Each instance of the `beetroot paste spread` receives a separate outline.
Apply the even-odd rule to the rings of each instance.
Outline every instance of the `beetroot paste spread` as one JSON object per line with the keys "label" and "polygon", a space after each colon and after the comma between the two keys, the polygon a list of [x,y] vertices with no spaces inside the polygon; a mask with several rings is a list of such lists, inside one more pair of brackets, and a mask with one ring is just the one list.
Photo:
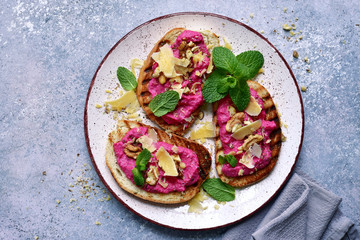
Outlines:
{"label": "beetroot paste spread", "polygon": [[221,140],[225,155],[231,152],[236,152],[235,156],[237,160],[237,164],[234,168],[228,163],[223,163],[222,171],[224,175],[230,177],[234,177],[252,174],[256,171],[261,169],[267,166],[271,159],[270,139],[269,136],[272,131],[276,128],[276,123],[273,121],[266,121],[265,119],[266,115],[263,109],[264,105],[262,99],[258,95],[255,90],[251,89],[251,96],[253,96],[261,107],[261,112],[258,116],[254,117],[250,116],[245,112],[244,122],[253,122],[260,119],[261,121],[261,127],[251,134],[255,135],[259,135],[263,136],[263,140],[257,144],[261,147],[261,153],[260,157],[252,156],[253,166],[248,167],[238,161],[247,153],[243,152],[239,153],[238,148],[243,145],[246,138],[242,140],[238,140],[232,137],[232,132],[227,132],[225,128],[227,123],[231,117],[229,110],[229,106],[234,106],[229,96],[226,97],[219,101],[218,108],[216,114],[218,123],[220,127],[220,140]]}
{"label": "beetroot paste spread", "polygon": [[[193,57],[189,58],[191,64],[187,67],[190,69],[188,76],[182,76],[181,88],[189,90],[183,93],[175,110],[162,116],[165,122],[176,125],[182,124],[187,125],[192,114],[198,107],[204,103],[202,95],[202,85],[203,77],[210,63],[210,54],[205,43],[202,35],[198,32],[186,30],[178,36],[176,41],[171,46],[175,58],[183,58],[179,55],[180,53],[179,47],[184,40],[188,43],[193,43],[192,52],[194,56],[199,53],[204,57],[199,61],[195,63]],[[167,80],[165,84],[161,84],[158,78],[153,78],[149,83],[149,91],[151,94],[151,98],[153,98],[157,95],[166,91],[171,90],[174,84]],[[158,65],[155,61],[153,68],[152,66],[154,72]]]}
{"label": "beetroot paste spread", "polygon": [[[176,147],[173,145],[163,142],[154,142],[154,146],[156,150],[151,153],[151,157],[147,166],[147,170],[142,174],[146,180],[148,171],[152,168],[158,168],[158,179],[156,179],[156,183],[152,185],[145,183],[143,189],[148,192],[165,193],[176,191],[180,192],[185,191],[185,188],[197,182],[199,178],[199,162],[196,153],[188,148],[180,147]],[[124,151],[127,144],[131,144],[134,146],[143,147],[136,140],[144,135],[148,136],[148,128],[144,127],[132,128],[121,140],[113,145],[114,151],[119,165],[121,169],[125,174],[127,178],[131,180],[135,185],[133,178],[132,170],[136,165],[136,159],[127,156]],[[178,167],[179,174],[177,177],[164,175],[164,171],[159,167],[158,160],[155,155],[155,154],[160,147],[163,147],[171,156],[178,155],[181,160],[183,168]]]}

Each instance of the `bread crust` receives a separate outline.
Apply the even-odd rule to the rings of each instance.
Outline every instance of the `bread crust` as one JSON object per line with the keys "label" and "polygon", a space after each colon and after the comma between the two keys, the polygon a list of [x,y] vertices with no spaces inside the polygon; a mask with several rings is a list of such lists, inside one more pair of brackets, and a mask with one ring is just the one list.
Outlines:
{"label": "bread crust", "polygon": [[227,183],[232,186],[237,187],[244,187],[255,183],[260,181],[266,177],[271,173],[277,162],[281,147],[281,132],[279,116],[271,96],[267,90],[260,84],[254,81],[248,80],[247,82],[250,88],[254,89],[264,102],[264,108],[266,115],[265,120],[271,121],[275,121],[277,128],[273,130],[270,136],[271,159],[269,163],[266,167],[254,172],[253,174],[243,176],[235,177],[229,177],[225,176],[222,172],[222,164],[219,163],[218,159],[219,155],[223,155],[224,150],[220,138],[220,128],[216,116],[217,106],[216,102],[213,106],[213,113],[214,115],[213,120],[216,125],[215,150],[215,164],[217,172],[219,177],[222,181]]}
{"label": "bread crust", "polygon": [[[144,64],[140,71],[138,79],[138,83],[136,92],[139,103],[147,115],[150,120],[158,124],[161,128],[174,133],[178,135],[183,136],[192,125],[199,115],[201,106],[200,106],[192,113],[192,117],[186,126],[183,124],[176,125],[174,124],[169,124],[162,119],[164,118],[155,116],[148,106],[151,100],[151,95],[148,88],[149,83],[152,78],[153,72],[152,68],[154,61],[151,56],[154,53],[159,51],[160,47],[167,43],[170,45],[174,43],[176,39],[182,32],[186,30],[185,28],[174,28],[168,32],[158,41],[150,52],[147,58],[144,62]],[[215,34],[208,32],[200,32],[209,42],[218,42],[218,38]]]}
{"label": "bread crust", "polygon": [[[106,147],[106,153],[105,155],[106,163],[116,181],[123,190],[140,198],[146,200],[153,202],[167,204],[173,204],[185,202],[191,199],[198,193],[203,182],[208,176],[211,166],[211,157],[207,149],[203,146],[190,140],[174,135],[176,134],[170,135],[159,129],[134,121],[120,120],[117,129],[109,133],[108,141]],[[117,161],[113,147],[113,144],[121,140],[131,128],[145,127],[154,129],[158,136],[159,141],[168,143],[177,146],[189,148],[197,154],[199,161],[199,179],[197,183],[186,188],[185,192],[157,193],[148,192],[140,188],[131,182],[120,168]]]}

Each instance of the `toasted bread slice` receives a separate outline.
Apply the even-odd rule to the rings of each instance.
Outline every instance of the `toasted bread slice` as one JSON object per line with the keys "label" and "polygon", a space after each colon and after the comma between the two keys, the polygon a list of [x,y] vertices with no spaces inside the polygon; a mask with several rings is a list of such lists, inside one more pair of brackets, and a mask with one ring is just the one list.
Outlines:
{"label": "toasted bread slice", "polygon": [[[207,177],[210,171],[211,163],[211,157],[207,149],[201,145],[185,138],[174,135],[170,135],[163,131],[138,122],[124,120],[119,122],[117,129],[110,133],[106,147],[106,163],[114,178],[122,189],[138,197],[148,201],[166,204],[174,204],[188,201],[198,193],[203,182]],[[165,142],[173,145],[187,148],[195,152],[199,161],[199,179],[195,184],[188,186],[184,192],[156,193],[148,192],[137,186],[133,182],[129,180],[119,166],[114,151],[113,144],[120,141],[131,128],[145,127],[154,129],[157,134],[159,142]]]}
{"label": "toasted bread slice", "polygon": [[214,121],[216,125],[215,150],[216,151],[215,158],[215,163],[217,172],[219,176],[222,181],[227,183],[232,186],[237,187],[244,187],[255,183],[263,179],[270,174],[274,167],[277,161],[281,147],[281,133],[280,122],[278,114],[272,98],[267,90],[263,86],[256,82],[249,80],[247,82],[250,88],[256,91],[259,96],[264,102],[264,108],[266,115],[265,120],[270,121],[275,121],[276,125],[276,129],[273,130],[269,136],[271,140],[270,144],[271,154],[271,158],[269,164],[265,167],[254,172],[253,174],[235,177],[228,177],[223,174],[222,169],[223,165],[219,163],[219,156],[224,154],[224,149],[222,143],[220,139],[220,128],[217,119],[216,112],[218,107],[217,104],[213,104],[214,117]]}
{"label": "toasted bread slice", "polygon": [[[186,132],[192,125],[198,116],[200,111],[200,105],[191,115],[191,119],[185,124],[179,124],[177,125],[173,124],[169,124],[161,117],[155,116],[148,106],[151,100],[151,95],[148,88],[150,80],[153,78],[153,72],[152,68],[154,61],[151,56],[155,53],[159,51],[160,47],[167,43],[170,45],[174,43],[179,35],[187,29],[181,28],[175,28],[166,33],[155,45],[144,62],[144,64],[139,73],[137,89],[136,93],[140,104],[149,118],[151,120],[156,123],[162,128],[178,135],[183,136]],[[219,41],[218,36],[208,31],[203,31],[199,33],[201,33],[204,39],[205,44],[211,48],[219,45]]]}

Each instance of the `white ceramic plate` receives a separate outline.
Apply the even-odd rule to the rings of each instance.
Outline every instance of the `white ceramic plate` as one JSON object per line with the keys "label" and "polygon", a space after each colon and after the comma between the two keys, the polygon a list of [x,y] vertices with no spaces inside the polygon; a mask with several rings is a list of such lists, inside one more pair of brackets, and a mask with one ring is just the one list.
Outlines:
{"label": "white ceramic plate", "polygon": [[[285,183],[293,169],[300,151],[303,137],[304,120],[301,96],[294,76],[285,60],[272,44],[261,35],[249,27],[235,20],[222,16],[206,13],[178,13],[157,18],[141,25],[130,32],[117,42],[105,57],[98,68],[92,80],[87,97],[84,119],[85,123],[85,133],[89,153],[95,168],[100,178],[115,198],[135,213],[148,220],[164,226],[180,229],[209,229],[227,225],[236,222],[253,213],[266,204],[280,189]],[[225,37],[231,44],[235,54],[256,48],[264,55],[265,61],[264,67],[265,73],[257,76],[257,80],[268,89],[274,100],[281,115],[281,119],[284,124],[282,130],[287,139],[283,144],[277,164],[273,171],[266,179],[252,186],[236,190],[236,200],[222,205],[211,199],[204,201],[202,205],[208,207],[201,214],[187,213],[189,206],[185,204],[171,206],[156,204],[144,201],[126,193],[117,185],[105,163],[105,147],[108,133],[115,129],[117,120],[123,118],[124,112],[116,116],[113,112],[105,114],[103,108],[97,109],[95,104],[103,104],[111,94],[104,92],[108,89],[112,90],[117,94],[112,94],[113,99],[119,94],[118,81],[116,77],[116,71],[119,66],[129,67],[130,60],[134,58],[145,59],[156,42],[169,30],[176,27],[182,27],[193,30],[209,30],[221,37]],[[140,109],[139,114],[146,124],[155,125],[145,118],[144,112]],[[205,121],[211,121],[211,108],[207,107]],[[213,140],[208,140],[205,145],[211,153]],[[210,176],[217,176],[213,168]]]}

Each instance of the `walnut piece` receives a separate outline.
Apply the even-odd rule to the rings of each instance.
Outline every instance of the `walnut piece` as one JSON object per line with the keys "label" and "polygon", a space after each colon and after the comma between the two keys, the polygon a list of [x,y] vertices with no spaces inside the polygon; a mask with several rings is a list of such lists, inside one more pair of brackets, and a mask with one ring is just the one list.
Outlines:
{"label": "walnut piece", "polygon": [[151,165],[149,171],[147,173],[146,183],[150,185],[155,185],[157,181],[159,176],[159,172],[158,167],[154,167],[156,166]]}
{"label": "walnut piece", "polygon": [[242,153],[243,151],[247,151],[253,144],[261,142],[264,138],[263,136],[259,135],[251,135],[244,141],[243,145],[238,148],[238,153]]}
{"label": "walnut piece", "polygon": [[230,117],[233,117],[236,113],[236,109],[232,106],[228,106],[228,108],[227,108],[230,114]]}
{"label": "walnut piece", "polygon": [[124,153],[129,157],[136,159],[138,155],[139,155],[142,150],[141,147],[130,145],[132,144],[127,144],[124,150]]}
{"label": "walnut piece", "polygon": [[180,51],[184,49],[187,45],[187,41],[185,40],[183,40],[179,46],[178,48]]}
{"label": "walnut piece", "polygon": [[225,126],[227,132],[233,132],[234,126],[237,125],[242,124],[244,120],[244,116],[245,116],[243,112],[238,112],[240,113],[236,113],[233,117],[232,115],[231,119],[227,122],[226,127]]}

